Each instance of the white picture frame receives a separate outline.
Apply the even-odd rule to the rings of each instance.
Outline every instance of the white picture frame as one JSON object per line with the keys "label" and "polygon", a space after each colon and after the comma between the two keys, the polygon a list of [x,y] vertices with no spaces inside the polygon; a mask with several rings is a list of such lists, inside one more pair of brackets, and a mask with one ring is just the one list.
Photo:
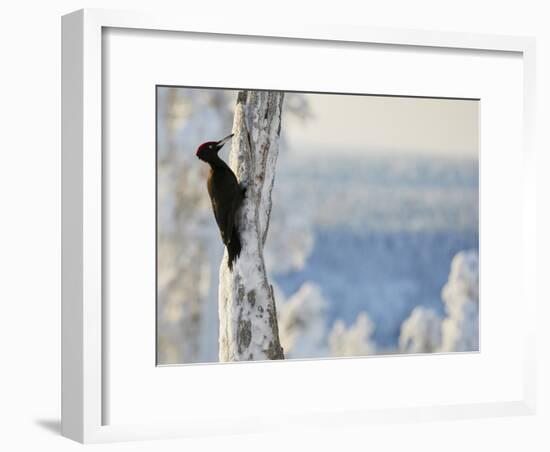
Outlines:
{"label": "white picture frame", "polygon": [[[62,434],[81,442],[98,442],[260,431],[276,428],[299,428],[320,423],[341,424],[363,422],[399,422],[404,420],[447,419],[526,414],[534,413],[535,390],[534,371],[534,284],[529,283],[535,274],[536,244],[533,230],[535,222],[535,197],[532,134],[535,95],[534,86],[535,42],[531,38],[406,30],[309,25],[291,26],[282,24],[275,29],[249,23],[213,21],[207,24],[156,15],[100,10],[81,10],[63,17],[62,52],[63,101],[62,168],[63,285],[62,384]],[[329,406],[327,410],[289,415],[282,413],[271,419],[259,417],[246,423],[229,423],[212,415],[211,421],[153,422],[146,424],[105,424],[107,403],[111,386],[106,381],[104,362],[110,351],[105,335],[109,332],[102,307],[104,275],[103,207],[108,193],[104,186],[102,156],[105,134],[102,127],[104,114],[103,33],[107,28],[181,32],[214,35],[221,40],[230,36],[265,38],[326,43],[337,42],[343,45],[373,44],[435,49],[442,53],[456,49],[493,52],[509,52],[521,55],[523,84],[523,123],[516,125],[522,130],[521,161],[523,165],[522,216],[522,301],[526,313],[521,328],[522,368],[517,369],[523,386],[520,395],[508,399],[436,406],[416,404],[373,410],[349,409],[345,411]],[[365,359],[339,361],[349,367]],[[234,372],[247,372],[243,366],[233,366]],[[253,371],[273,363],[253,365]],[[211,372],[223,372],[210,366]],[[322,366],[331,366],[339,364],[332,362]]]}

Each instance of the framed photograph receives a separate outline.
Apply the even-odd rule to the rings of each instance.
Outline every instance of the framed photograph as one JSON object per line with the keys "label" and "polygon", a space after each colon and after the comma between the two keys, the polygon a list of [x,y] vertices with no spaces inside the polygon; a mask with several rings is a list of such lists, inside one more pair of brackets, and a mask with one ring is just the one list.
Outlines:
{"label": "framed photograph", "polygon": [[307,26],[256,29],[253,24],[212,22],[207,25],[167,17],[84,9],[63,17],[63,371],[62,429],[65,436],[83,442],[228,434],[329,425],[530,414],[534,409],[534,320],[535,204],[531,142],[534,93],[534,41],[527,38],[402,30]]}

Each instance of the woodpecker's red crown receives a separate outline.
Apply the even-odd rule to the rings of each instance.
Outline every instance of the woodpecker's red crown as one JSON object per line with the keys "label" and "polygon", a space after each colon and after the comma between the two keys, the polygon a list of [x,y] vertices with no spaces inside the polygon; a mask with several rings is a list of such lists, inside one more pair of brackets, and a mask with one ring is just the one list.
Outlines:
{"label": "woodpecker's red crown", "polygon": [[207,151],[217,151],[218,149],[217,142],[215,141],[209,141],[200,145],[197,149],[196,153],[197,157],[200,153]]}

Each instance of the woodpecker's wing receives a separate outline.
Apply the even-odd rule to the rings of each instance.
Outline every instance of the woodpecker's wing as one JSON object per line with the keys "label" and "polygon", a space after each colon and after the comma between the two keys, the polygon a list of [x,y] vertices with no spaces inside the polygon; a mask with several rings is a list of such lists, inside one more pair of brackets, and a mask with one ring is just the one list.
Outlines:
{"label": "woodpecker's wing", "polygon": [[242,191],[233,172],[228,167],[226,170],[216,171],[212,176],[208,184],[208,190],[211,198],[214,215],[220,231],[223,243],[227,246],[231,239],[235,221],[235,214],[242,200]]}
{"label": "woodpecker's wing", "polygon": [[243,199],[243,195],[242,191],[237,182],[236,189],[237,190],[233,189],[233,194],[229,214],[226,219],[226,226],[228,242],[223,242],[227,244],[230,242],[233,236],[233,229],[237,227],[237,211],[241,204]]}

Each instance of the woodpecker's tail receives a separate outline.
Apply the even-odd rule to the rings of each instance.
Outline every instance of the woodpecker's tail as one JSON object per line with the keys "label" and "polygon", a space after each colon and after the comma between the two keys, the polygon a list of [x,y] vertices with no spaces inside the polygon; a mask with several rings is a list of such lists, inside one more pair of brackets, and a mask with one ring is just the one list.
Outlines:
{"label": "woodpecker's tail", "polygon": [[234,261],[239,257],[241,250],[241,243],[239,235],[237,228],[233,228],[231,239],[227,245],[228,257],[228,266],[231,271]]}

